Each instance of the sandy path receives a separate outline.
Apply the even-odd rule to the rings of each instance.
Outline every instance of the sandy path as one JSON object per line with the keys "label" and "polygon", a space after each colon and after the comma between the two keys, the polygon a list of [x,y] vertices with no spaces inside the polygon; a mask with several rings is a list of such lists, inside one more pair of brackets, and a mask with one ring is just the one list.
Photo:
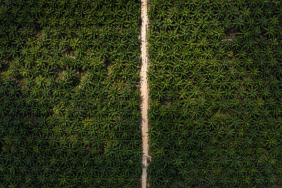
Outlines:
{"label": "sandy path", "polygon": [[142,21],[141,30],[141,53],[142,63],[140,75],[140,81],[141,89],[140,87],[141,95],[141,101],[142,99],[141,108],[142,120],[141,124],[142,132],[142,146],[143,150],[142,163],[142,188],[146,188],[147,186],[147,171],[148,161],[150,158],[148,154],[149,147],[148,142],[148,100],[149,96],[148,83],[147,76],[148,64],[148,60],[147,39],[148,18],[147,9],[147,0],[141,0],[141,17]]}

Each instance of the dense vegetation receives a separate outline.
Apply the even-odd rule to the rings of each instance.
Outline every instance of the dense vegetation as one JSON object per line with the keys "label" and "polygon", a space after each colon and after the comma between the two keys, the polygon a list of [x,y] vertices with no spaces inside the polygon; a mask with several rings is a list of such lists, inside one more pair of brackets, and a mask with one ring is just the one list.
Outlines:
{"label": "dense vegetation", "polygon": [[139,187],[141,174],[141,134],[138,126],[140,117],[139,110],[139,65],[137,64],[140,54],[138,37],[139,33],[139,24],[140,5],[139,1],[115,0],[74,0],[70,1],[62,0],[26,0],[6,1],[2,0],[0,4],[0,152],[0,187],[6,188],[43,187],[77,187],[103,187],[107,188],[120,187]]}
{"label": "dense vegetation", "polygon": [[174,188],[203,187],[207,188],[216,187],[274,187],[282,184],[282,110],[281,106],[282,102],[282,4],[281,0],[250,0],[246,1],[216,0],[189,0],[151,0],[149,13],[150,25],[149,47],[150,65],[149,77],[150,89],[150,153],[152,161],[149,167],[149,177],[150,187],[165,187]]}

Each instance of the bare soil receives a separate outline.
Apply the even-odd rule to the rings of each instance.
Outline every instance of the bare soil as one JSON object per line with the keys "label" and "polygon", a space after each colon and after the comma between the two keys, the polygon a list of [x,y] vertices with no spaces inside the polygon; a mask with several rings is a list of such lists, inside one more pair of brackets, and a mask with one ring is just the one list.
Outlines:
{"label": "bare soil", "polygon": [[150,157],[148,153],[149,148],[148,141],[148,123],[149,95],[148,82],[147,78],[148,64],[148,58],[147,39],[148,17],[147,10],[148,6],[147,5],[147,0],[141,0],[141,17],[142,21],[141,30],[141,55],[142,63],[140,75],[140,81],[141,89],[140,87],[141,95],[141,100],[142,98],[141,106],[142,122],[141,120],[142,138],[142,146],[143,150],[142,163],[142,179],[141,177],[142,188],[146,188],[147,186],[147,171],[148,163],[150,159]]}

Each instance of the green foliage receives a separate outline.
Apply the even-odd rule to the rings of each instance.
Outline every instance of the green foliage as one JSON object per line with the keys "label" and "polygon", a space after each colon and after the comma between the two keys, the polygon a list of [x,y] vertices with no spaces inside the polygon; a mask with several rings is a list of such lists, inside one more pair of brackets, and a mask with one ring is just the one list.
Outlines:
{"label": "green foliage", "polygon": [[140,56],[138,39],[139,29],[140,2],[136,1],[114,0],[81,1],[45,0],[29,1],[0,1],[0,10],[0,120],[0,187],[109,187],[138,187],[140,183],[141,171],[141,135],[138,125],[140,117],[139,110],[139,89],[136,82],[139,78],[139,67],[135,61]]}
{"label": "green foliage", "polygon": [[266,1],[262,0],[244,1],[236,1],[208,0],[194,1],[150,0],[149,48],[150,64],[149,76],[150,90],[150,108],[149,112],[150,132],[150,154],[152,161],[149,166],[149,181],[150,187],[239,187],[282,187],[282,169],[281,131],[282,127],[281,92],[282,87],[281,66],[282,61],[281,50],[282,30],[281,19],[282,1]]}

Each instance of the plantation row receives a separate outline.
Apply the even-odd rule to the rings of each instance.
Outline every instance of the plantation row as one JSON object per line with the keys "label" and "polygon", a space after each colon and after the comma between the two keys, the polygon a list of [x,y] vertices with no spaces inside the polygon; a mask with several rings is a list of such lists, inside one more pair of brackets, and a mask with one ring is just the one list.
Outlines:
{"label": "plantation row", "polygon": [[166,187],[173,188],[204,187],[208,188],[215,187],[273,187],[282,185],[282,131],[282,63],[282,24],[282,2],[278,0],[274,1],[256,0],[243,1],[213,0],[193,1],[151,0],[149,10],[150,29],[149,40],[150,71],[149,69],[150,99],[149,121],[150,153],[152,161],[148,169],[150,186],[155,188]]}
{"label": "plantation row", "polygon": [[65,188],[76,187],[102,187],[106,188],[121,187],[139,187],[141,174],[141,132],[139,128],[139,72],[140,68],[136,62],[140,56],[139,40],[138,42],[140,5],[139,1],[113,0],[78,1],[51,0],[29,1],[0,1],[0,114],[0,187],[7,188],[54,187]]}

